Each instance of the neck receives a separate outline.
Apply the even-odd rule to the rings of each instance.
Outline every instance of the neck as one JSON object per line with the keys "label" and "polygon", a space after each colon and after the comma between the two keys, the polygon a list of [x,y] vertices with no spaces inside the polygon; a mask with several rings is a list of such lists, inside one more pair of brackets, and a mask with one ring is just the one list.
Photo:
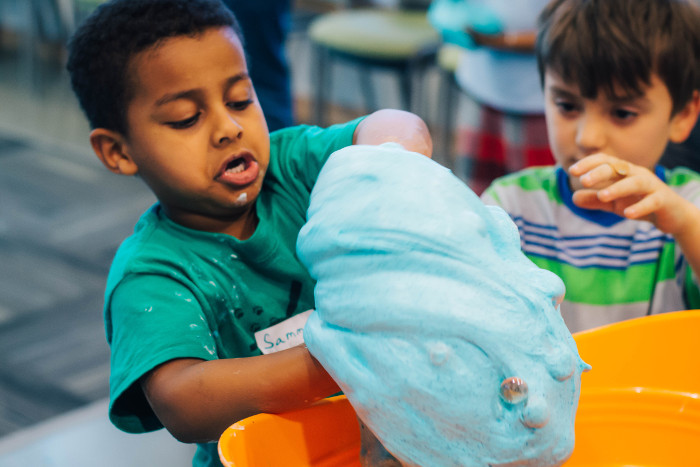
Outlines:
{"label": "neck", "polygon": [[203,215],[200,213],[195,213],[182,211],[174,212],[165,206],[162,207],[166,215],[175,222],[191,229],[217,233],[224,233],[232,236],[240,240],[246,240],[254,233],[259,221],[253,204],[253,206],[241,213],[224,217],[215,217]]}

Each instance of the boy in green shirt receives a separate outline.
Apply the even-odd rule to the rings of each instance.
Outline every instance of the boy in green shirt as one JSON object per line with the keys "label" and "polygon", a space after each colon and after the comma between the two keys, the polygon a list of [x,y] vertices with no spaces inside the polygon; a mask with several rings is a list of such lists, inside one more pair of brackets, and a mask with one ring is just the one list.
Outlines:
{"label": "boy in green shirt", "polygon": [[539,266],[559,274],[568,289],[560,311],[572,332],[649,314],[700,307],[697,276],[700,271],[700,175],[683,168],[669,170],[657,165],[668,142],[681,142],[689,136],[700,110],[700,16],[698,5],[689,0],[553,0],[541,14],[536,50],[545,97],[545,110],[550,146],[558,165],[527,170],[498,179],[482,194],[483,201],[503,206],[519,227],[523,252]]}
{"label": "boy in green shirt", "polygon": [[113,0],[100,6],[71,39],[68,65],[73,87],[93,129],[89,140],[100,161],[115,174],[140,176],[158,198],[158,203],[141,217],[132,236],[121,245],[110,270],[105,297],[105,326],[112,352],[110,418],[115,425],[128,432],[144,432],[165,426],[179,441],[201,443],[194,461],[199,465],[218,465],[215,441],[232,422],[262,412],[281,412],[302,407],[338,391],[337,385],[299,342],[296,315],[313,308],[313,281],[295,256],[296,234],[304,223],[310,192],[322,165],[333,151],[352,144],[377,144],[393,141],[430,157],[433,145],[424,122],[411,113],[389,110],[379,111],[364,118],[330,128],[294,127],[269,134],[248,73],[242,40],[235,18],[218,0]]}

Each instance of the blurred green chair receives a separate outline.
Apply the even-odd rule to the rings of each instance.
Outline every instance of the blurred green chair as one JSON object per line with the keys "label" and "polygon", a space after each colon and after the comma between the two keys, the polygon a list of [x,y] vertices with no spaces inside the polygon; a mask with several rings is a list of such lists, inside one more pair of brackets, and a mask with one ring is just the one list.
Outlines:
{"label": "blurred green chair", "polygon": [[441,42],[440,34],[428,23],[425,9],[394,9],[364,8],[341,10],[323,14],[312,21],[308,33],[315,50],[316,59],[315,81],[314,123],[324,126],[326,106],[331,90],[331,66],[337,60],[352,64],[357,68],[362,93],[364,98],[365,110],[372,111],[377,109],[376,99],[371,80],[371,72],[376,69],[390,70],[398,76],[401,108],[417,112],[416,105],[420,97],[421,79],[427,69],[433,65]]}

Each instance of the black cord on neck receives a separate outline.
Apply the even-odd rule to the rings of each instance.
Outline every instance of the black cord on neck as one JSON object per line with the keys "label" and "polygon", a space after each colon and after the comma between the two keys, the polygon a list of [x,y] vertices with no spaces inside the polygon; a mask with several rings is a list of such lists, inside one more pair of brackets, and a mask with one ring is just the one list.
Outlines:
{"label": "black cord on neck", "polygon": [[657,285],[659,280],[661,265],[661,261],[665,244],[665,234],[661,240],[661,245],[658,250],[658,252],[653,278],[652,289],[646,314],[646,316],[650,316],[652,313],[654,301]]}

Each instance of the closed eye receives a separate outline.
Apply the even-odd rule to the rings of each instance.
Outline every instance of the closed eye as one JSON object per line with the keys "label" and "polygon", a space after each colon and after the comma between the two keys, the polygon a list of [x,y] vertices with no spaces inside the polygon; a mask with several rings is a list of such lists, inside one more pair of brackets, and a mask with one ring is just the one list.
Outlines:
{"label": "closed eye", "polygon": [[239,111],[245,110],[245,109],[253,103],[253,99],[246,99],[248,100],[238,101],[234,101],[227,104],[228,106],[234,110]]}
{"label": "closed eye", "polygon": [[196,114],[189,118],[177,121],[170,122],[166,122],[166,126],[167,125],[174,129],[185,129],[190,127],[194,125],[198,120],[201,115],[201,112],[197,112]]}

